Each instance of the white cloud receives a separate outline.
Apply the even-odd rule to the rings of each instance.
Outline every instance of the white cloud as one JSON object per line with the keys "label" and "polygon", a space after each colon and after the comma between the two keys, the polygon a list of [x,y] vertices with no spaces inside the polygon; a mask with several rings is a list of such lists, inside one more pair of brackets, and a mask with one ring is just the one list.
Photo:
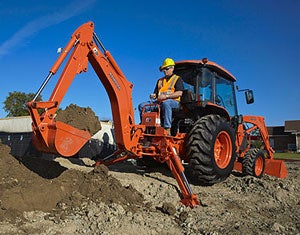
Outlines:
{"label": "white cloud", "polygon": [[56,12],[49,13],[49,14],[38,18],[29,22],[23,27],[13,34],[12,37],[7,40],[0,45],[0,59],[5,55],[10,53],[10,51],[18,45],[22,44],[26,39],[35,33],[41,30],[53,25],[58,24],[79,14],[83,12],[95,2],[95,0],[86,0],[84,1],[78,1],[74,2],[70,5],[60,7],[64,10],[59,10]]}

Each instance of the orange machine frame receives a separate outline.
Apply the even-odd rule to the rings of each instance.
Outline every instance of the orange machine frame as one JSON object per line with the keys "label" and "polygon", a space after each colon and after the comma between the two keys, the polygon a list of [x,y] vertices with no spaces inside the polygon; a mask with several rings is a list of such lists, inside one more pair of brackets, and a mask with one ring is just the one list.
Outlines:
{"label": "orange machine frame", "polygon": [[[64,96],[76,75],[82,72],[86,72],[89,62],[107,91],[110,100],[115,130],[115,137],[118,150],[113,155],[113,160],[99,162],[96,164],[104,164],[109,165],[130,158],[138,158],[148,154],[160,162],[166,162],[173,174],[180,188],[182,196],[181,202],[187,206],[193,207],[200,204],[195,193],[194,195],[184,174],[184,169],[178,155],[179,149],[178,141],[182,141],[168,135],[162,127],[158,126],[154,143],[146,149],[139,142],[148,135],[144,133],[146,125],[134,125],[134,116],[132,100],[132,89],[133,85],[127,80],[110,53],[106,50],[94,31],[94,25],[91,21],[79,27],[73,34],[69,42],[51,69],[47,77],[31,102],[26,103],[32,119],[33,137],[33,143],[38,150],[45,152],[59,154],[66,157],[72,156],[78,152],[91,137],[87,131],[80,130],[64,123],[55,120],[55,114]],[[71,50],[73,50],[51,95],[48,101],[44,102],[37,102],[36,99],[42,91],[50,79],[57,71]],[[39,113],[39,108],[44,111],[41,116]],[[101,51],[97,45],[97,43],[102,47]]]}

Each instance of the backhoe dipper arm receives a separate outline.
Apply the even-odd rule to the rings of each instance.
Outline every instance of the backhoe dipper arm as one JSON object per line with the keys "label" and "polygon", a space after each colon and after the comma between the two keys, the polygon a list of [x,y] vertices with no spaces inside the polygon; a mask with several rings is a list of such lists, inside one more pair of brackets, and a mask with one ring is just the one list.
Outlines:
{"label": "backhoe dipper arm", "polygon": [[[134,125],[134,118],[132,102],[132,85],[125,77],[109,52],[105,50],[102,44],[94,32],[94,25],[91,21],[79,27],[73,34],[68,44],[51,69],[46,79],[32,101],[27,104],[33,121],[32,123],[34,134],[33,142],[38,149],[45,152],[57,153],[64,156],[71,156],[77,153],[90,138],[90,134],[86,131],[79,130],[64,123],[54,120],[55,114],[65,94],[69,88],[76,74],[87,71],[89,61],[107,91],[110,100],[116,134],[116,142],[119,149],[131,150],[138,141],[132,141],[133,136],[138,140],[138,136],[132,134]],[[52,75],[56,73],[71,50],[72,52],[52,93],[48,101],[44,102],[37,102],[36,99],[50,79]],[[40,116],[37,109],[45,109],[44,113]],[[102,47],[103,52],[98,48],[97,43]]]}

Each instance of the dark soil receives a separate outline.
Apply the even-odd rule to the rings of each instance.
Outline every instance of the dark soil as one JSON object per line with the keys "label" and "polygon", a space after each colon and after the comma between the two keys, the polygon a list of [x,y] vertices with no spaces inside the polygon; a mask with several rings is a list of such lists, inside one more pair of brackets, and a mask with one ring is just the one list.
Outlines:
{"label": "dark soil", "polygon": [[91,136],[95,134],[100,130],[101,130],[101,124],[98,118],[95,114],[93,110],[91,108],[87,107],[86,108],[80,107],[74,104],[71,104],[68,106],[63,110],[59,110],[57,113],[56,120],[58,120],[77,128],[81,130],[87,130],[91,135]]}
{"label": "dark soil", "polygon": [[0,144],[0,151],[0,221],[9,220],[15,220],[23,214],[21,212],[37,210],[47,212],[54,210],[60,214],[60,207],[63,203],[67,208],[73,208],[80,205],[84,200],[91,200],[95,202],[114,203],[120,204],[133,211],[143,204],[143,196],[131,187],[125,187],[116,179],[108,175],[108,168],[104,166],[98,166],[92,171],[88,173],[75,170],[68,170],[64,167],[60,166],[58,162],[44,160],[39,158],[31,159],[23,159],[24,163],[30,164],[30,167],[42,172],[45,178],[31,171],[20,162],[9,154],[10,150],[8,146]]}

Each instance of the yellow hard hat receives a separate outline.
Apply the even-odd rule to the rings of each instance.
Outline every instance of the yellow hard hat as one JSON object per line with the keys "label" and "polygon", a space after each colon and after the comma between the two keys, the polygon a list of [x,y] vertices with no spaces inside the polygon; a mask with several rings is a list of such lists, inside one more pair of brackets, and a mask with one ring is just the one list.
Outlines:
{"label": "yellow hard hat", "polygon": [[174,60],[170,58],[166,58],[163,62],[162,66],[159,67],[160,72],[161,71],[165,68],[171,66],[175,66],[175,64]]}

